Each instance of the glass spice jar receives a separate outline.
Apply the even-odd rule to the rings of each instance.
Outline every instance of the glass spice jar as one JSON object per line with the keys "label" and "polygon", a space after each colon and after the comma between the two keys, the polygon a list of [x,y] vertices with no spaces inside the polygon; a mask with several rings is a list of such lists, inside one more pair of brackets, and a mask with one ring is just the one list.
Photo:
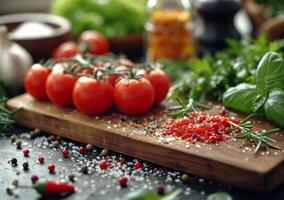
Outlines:
{"label": "glass spice jar", "polygon": [[146,60],[149,62],[154,62],[160,59],[185,59],[195,56],[195,51],[193,41],[193,37],[191,27],[191,10],[190,0],[148,0],[147,6],[148,14],[148,21],[145,27],[147,34],[147,47]]}

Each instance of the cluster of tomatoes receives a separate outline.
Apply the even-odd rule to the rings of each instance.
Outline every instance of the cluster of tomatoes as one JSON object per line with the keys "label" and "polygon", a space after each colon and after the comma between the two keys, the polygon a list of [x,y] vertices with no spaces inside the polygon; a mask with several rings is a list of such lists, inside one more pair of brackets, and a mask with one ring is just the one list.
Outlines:
{"label": "cluster of tomatoes", "polygon": [[90,30],[81,33],[78,38],[77,43],[75,42],[67,42],[63,43],[60,45],[53,51],[52,56],[54,58],[63,58],[75,56],[78,53],[82,53],[86,52],[90,53],[94,55],[103,55],[109,52],[110,46],[108,40],[100,33],[96,31]]}
{"label": "cluster of tomatoes", "polygon": [[24,84],[26,91],[36,99],[43,101],[49,100],[56,105],[63,107],[75,105],[79,112],[89,115],[96,115],[104,113],[110,109],[114,104],[120,112],[131,115],[141,115],[147,112],[154,104],[158,104],[166,98],[170,85],[170,80],[164,71],[151,65],[135,64],[127,58],[110,58],[106,56],[101,56],[81,55],[77,54],[75,57],[64,59],[54,60],[46,66],[38,64],[33,65],[25,76]]}

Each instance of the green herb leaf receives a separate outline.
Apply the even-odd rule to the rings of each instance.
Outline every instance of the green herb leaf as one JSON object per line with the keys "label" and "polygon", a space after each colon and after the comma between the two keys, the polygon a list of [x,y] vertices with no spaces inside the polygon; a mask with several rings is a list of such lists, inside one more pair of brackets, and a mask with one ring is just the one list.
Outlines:
{"label": "green herb leaf", "polygon": [[4,132],[10,130],[15,122],[14,119],[13,121],[15,115],[21,108],[11,111],[5,108],[5,104],[7,99],[4,97],[0,96],[0,132]]}
{"label": "green herb leaf", "polygon": [[247,113],[250,113],[255,111],[259,109],[264,103],[266,99],[266,97],[265,96],[260,94],[258,90],[256,90],[256,86],[249,84],[243,83],[229,89],[224,93],[223,98],[223,102],[224,106],[225,106],[232,109]]}
{"label": "green herb leaf", "polygon": [[273,122],[279,126],[279,127],[284,128],[284,90],[274,90],[269,93],[268,98],[264,105],[264,112],[266,117],[269,121]]}
{"label": "green herb leaf", "polygon": [[256,83],[258,88],[262,90],[266,93],[273,89],[283,89],[284,85],[284,64],[283,60],[280,55],[274,52],[267,52],[262,58],[258,65],[256,75]]}
{"label": "green herb leaf", "polygon": [[178,189],[165,196],[161,196],[154,192],[149,191],[145,191],[141,190],[129,193],[122,199],[124,200],[172,200],[176,199],[176,197],[182,192],[180,191],[182,190]]}

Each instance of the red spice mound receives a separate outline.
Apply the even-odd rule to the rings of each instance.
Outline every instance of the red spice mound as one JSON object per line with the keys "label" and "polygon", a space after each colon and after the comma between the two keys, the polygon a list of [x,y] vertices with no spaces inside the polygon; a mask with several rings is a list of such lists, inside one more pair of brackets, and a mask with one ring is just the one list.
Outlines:
{"label": "red spice mound", "polygon": [[232,118],[233,117],[224,116],[221,114],[212,115],[207,113],[201,112],[190,112],[190,117],[184,117],[176,119],[171,120],[166,123],[164,127],[166,135],[170,135],[180,137],[184,140],[193,143],[197,142],[210,143],[215,143],[221,141],[227,140],[229,138],[232,131],[230,130],[231,126],[229,123],[230,121],[236,124],[240,124],[240,120]]}

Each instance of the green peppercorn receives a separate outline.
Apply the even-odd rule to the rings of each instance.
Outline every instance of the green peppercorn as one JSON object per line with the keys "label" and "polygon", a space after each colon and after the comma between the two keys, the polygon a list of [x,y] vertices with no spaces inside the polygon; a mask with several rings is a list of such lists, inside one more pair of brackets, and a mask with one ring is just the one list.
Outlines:
{"label": "green peppercorn", "polygon": [[40,129],[37,128],[35,129],[34,130],[30,132],[30,138],[33,139],[34,139],[39,136],[41,132]]}
{"label": "green peppercorn", "polygon": [[100,156],[106,156],[108,153],[108,149],[103,149],[100,154]]}
{"label": "green peppercorn", "polygon": [[181,181],[184,183],[187,183],[189,180],[189,176],[187,174],[183,174],[181,177]]}
{"label": "green peppercorn", "polygon": [[20,186],[19,185],[19,180],[18,179],[14,179],[12,182],[12,185],[16,187]]}
{"label": "green peppercorn", "polygon": [[10,135],[10,139],[13,144],[16,140],[16,135],[12,135],[11,137]]}
{"label": "green peppercorn", "polygon": [[91,144],[87,144],[86,147],[87,150],[89,151],[93,149],[93,146]]}
{"label": "green peppercorn", "polygon": [[57,141],[54,141],[52,145],[54,148],[58,148],[60,144],[59,141],[55,140]]}
{"label": "green peppercorn", "polygon": [[17,148],[20,149],[21,148],[22,142],[21,140],[17,140],[16,143]]}

